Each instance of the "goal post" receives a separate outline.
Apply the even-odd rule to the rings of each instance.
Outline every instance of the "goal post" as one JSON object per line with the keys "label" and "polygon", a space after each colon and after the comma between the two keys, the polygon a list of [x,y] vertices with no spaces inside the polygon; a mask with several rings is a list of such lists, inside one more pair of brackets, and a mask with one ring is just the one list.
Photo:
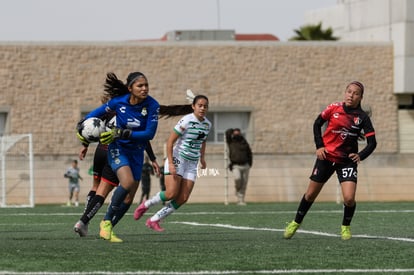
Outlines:
{"label": "goal post", "polygon": [[34,194],[33,155],[32,134],[21,134],[19,135],[6,135],[0,136],[0,207],[34,207]]}

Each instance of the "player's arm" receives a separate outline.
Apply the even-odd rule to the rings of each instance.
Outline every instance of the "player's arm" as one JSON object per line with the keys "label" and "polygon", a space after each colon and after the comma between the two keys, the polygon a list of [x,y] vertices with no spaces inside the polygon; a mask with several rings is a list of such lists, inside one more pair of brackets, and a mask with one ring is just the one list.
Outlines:
{"label": "player's arm", "polygon": [[143,131],[132,131],[130,136],[129,139],[136,140],[151,140],[154,138],[158,124],[159,106],[158,104],[151,105],[148,111],[147,126],[145,130]]}
{"label": "player's arm", "polygon": [[148,141],[146,146],[145,150],[151,162],[154,162],[156,160],[156,156],[155,155],[151,144],[150,141]]}
{"label": "player's arm", "polygon": [[323,119],[321,115],[317,115],[319,116],[315,119],[313,126],[313,130],[314,140],[317,150],[318,149],[325,146],[322,137],[322,125],[327,121]]}
{"label": "player's arm", "polygon": [[359,156],[361,161],[367,158],[375,149],[377,145],[377,143],[375,135],[375,131],[372,125],[372,121],[368,118],[363,129],[365,134],[365,137],[367,141],[367,145],[358,153]]}
{"label": "player's arm", "polygon": [[206,142],[207,141],[204,141],[201,146],[200,153],[200,159],[201,169],[205,169],[207,167],[205,159]]}
{"label": "player's arm", "polygon": [[180,136],[180,133],[174,129],[171,133],[167,141],[166,146],[167,155],[169,170],[169,174],[174,175],[176,174],[176,171],[175,166],[173,160],[173,147],[175,143]]}
{"label": "player's arm", "polygon": [[153,176],[154,175],[154,171],[157,176],[161,175],[160,174],[160,168],[156,160],[156,157],[153,151],[152,146],[149,140],[147,143],[146,149],[145,150],[151,162],[152,166],[152,168],[150,172]]}

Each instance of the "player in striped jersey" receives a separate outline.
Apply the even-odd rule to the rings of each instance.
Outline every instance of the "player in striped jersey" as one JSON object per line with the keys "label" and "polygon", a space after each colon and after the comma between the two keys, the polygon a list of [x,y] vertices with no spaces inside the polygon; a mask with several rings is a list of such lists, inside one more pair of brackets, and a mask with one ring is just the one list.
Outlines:
{"label": "player in striped jersey", "polygon": [[199,162],[202,169],[206,169],[206,163],[204,157],[207,137],[211,128],[211,123],[206,117],[208,109],[208,98],[203,95],[197,95],[194,99],[192,105],[193,113],[186,115],[176,124],[167,141],[167,158],[165,162],[164,169],[166,190],[158,192],[157,194],[148,200],[141,203],[134,212],[134,219],[137,220],[152,206],[161,202],[170,201],[163,208],[146,221],[146,226],[156,231],[163,231],[164,229],[160,227],[159,222],[171,214],[181,206],[188,200],[194,186],[197,175],[197,167]]}
{"label": "player in striped jersey", "polygon": [[[362,83],[357,81],[353,81],[347,85],[345,90],[344,101],[331,104],[318,116],[314,123],[313,129],[316,148],[316,154],[317,158],[310,178],[310,182],[308,188],[301,201],[298,207],[295,219],[286,226],[284,234],[284,238],[289,239],[293,236],[324,185],[335,171],[340,183],[344,202],[342,226],[341,227],[341,239],[346,240],[351,238],[350,224],[356,208],[355,196],[357,183],[357,167],[359,162],[367,158],[375,149],[377,144],[375,136],[375,132],[368,114],[363,111],[361,107],[361,101],[363,97],[364,87]],[[361,135],[363,133],[367,141],[367,145],[360,151],[358,151],[358,140]],[[328,121],[326,129],[322,136],[322,126]]]}

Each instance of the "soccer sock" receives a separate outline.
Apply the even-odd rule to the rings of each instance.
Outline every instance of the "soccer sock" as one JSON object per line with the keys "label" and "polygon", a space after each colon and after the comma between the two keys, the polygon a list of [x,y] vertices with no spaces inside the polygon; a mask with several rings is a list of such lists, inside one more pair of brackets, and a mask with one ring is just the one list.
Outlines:
{"label": "soccer sock", "polygon": [[302,223],[303,220],[306,214],[311,207],[313,203],[305,200],[305,194],[302,198],[297,211],[295,219],[295,222],[299,224]]}
{"label": "soccer sock", "polygon": [[129,192],[125,189],[120,185],[119,185],[114,192],[112,197],[111,202],[109,206],[105,215],[104,220],[110,220],[112,221],[114,215],[119,209],[121,205],[126,197],[128,193]]}
{"label": "soccer sock", "polygon": [[101,207],[103,205],[105,198],[99,195],[95,195],[88,205],[87,209],[86,210],[82,216],[80,220],[85,224],[88,224],[91,219],[92,219]]}
{"label": "soccer sock", "polygon": [[151,198],[150,199],[145,201],[144,204],[146,208],[148,208],[161,202],[164,202],[166,199],[165,195],[165,191],[160,191]]}
{"label": "soccer sock", "polygon": [[344,213],[343,218],[342,225],[347,226],[349,226],[352,220],[353,216],[355,212],[356,206],[356,204],[353,205],[355,206],[346,206],[344,203]]}
{"label": "soccer sock", "polygon": [[86,198],[86,202],[84,211],[85,213],[89,205],[96,193],[96,191],[94,191],[90,190]]}
{"label": "soccer sock", "polygon": [[155,214],[149,219],[152,221],[158,221],[165,218],[171,214],[181,206],[174,201],[172,201],[162,208]]}
{"label": "soccer sock", "polygon": [[[122,218],[129,209],[131,205],[132,204],[127,204],[124,202],[123,201],[119,207],[118,212],[117,210],[114,214],[111,222],[114,227]],[[105,215],[104,221],[105,220],[107,220]]]}

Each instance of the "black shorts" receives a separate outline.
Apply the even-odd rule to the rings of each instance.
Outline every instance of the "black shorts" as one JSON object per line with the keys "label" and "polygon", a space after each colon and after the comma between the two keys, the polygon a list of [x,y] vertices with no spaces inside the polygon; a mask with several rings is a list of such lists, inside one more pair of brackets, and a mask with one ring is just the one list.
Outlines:
{"label": "black shorts", "polygon": [[104,168],[104,167],[107,163],[107,152],[108,154],[107,147],[105,146],[101,146],[101,144],[99,144],[96,148],[94,155],[93,164],[93,177],[96,179],[100,180],[102,176],[102,172]]}
{"label": "black shorts", "polygon": [[102,173],[102,177],[101,180],[105,182],[114,186],[118,186],[119,184],[119,180],[116,174],[108,163],[107,162],[103,169]]}
{"label": "black shorts", "polygon": [[311,174],[310,179],[316,182],[323,183],[327,182],[334,172],[336,172],[338,180],[341,183],[345,181],[351,181],[357,183],[357,163],[351,161],[347,163],[336,163],[326,160],[321,160],[317,159]]}
{"label": "black shorts", "polygon": [[96,179],[102,180],[114,186],[118,186],[119,182],[119,180],[116,174],[112,169],[108,163],[108,159],[107,155],[108,153],[107,146],[106,146],[99,144],[96,149],[94,156],[93,169],[93,175],[95,179],[98,178]]}

